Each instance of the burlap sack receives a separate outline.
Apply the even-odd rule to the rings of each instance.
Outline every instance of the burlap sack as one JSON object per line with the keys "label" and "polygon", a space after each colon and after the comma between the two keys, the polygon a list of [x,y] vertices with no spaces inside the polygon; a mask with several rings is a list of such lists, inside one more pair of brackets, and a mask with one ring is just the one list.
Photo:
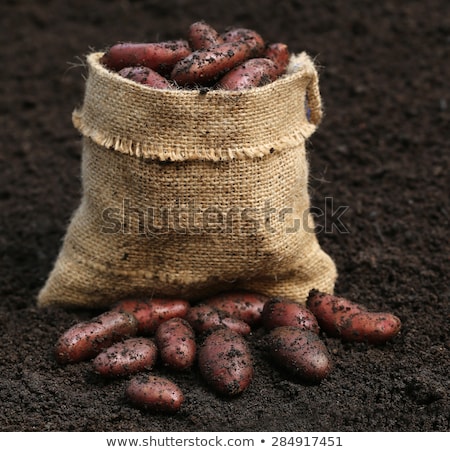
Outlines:
{"label": "burlap sack", "polygon": [[82,173],[83,198],[71,221],[56,263],[38,297],[38,306],[54,305],[104,308],[128,296],[182,297],[192,301],[228,289],[250,290],[273,296],[286,296],[303,302],[311,288],[332,293],[336,277],[336,266],[318,243],[309,211],[308,170],[305,141],[314,131],[321,118],[321,104],[316,70],[310,58],[304,53],[292,57],[287,75],[266,86],[240,92],[189,90],[158,90],[139,85],[105,69],[99,62],[102,53],[92,53],[87,58],[89,73],[82,108],[73,112],[73,123],[83,136]]}

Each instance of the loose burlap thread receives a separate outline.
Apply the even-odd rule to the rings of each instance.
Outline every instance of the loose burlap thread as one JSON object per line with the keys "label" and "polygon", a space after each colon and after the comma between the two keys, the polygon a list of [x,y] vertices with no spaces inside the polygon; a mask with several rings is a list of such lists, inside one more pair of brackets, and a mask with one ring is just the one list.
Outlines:
{"label": "loose burlap thread", "polygon": [[68,307],[104,308],[125,297],[181,297],[191,300],[200,300],[221,291],[234,289],[254,291],[271,296],[285,296],[302,303],[312,288],[332,293],[337,275],[335,263],[322,249],[315,234],[308,190],[308,165],[305,142],[321,121],[322,109],[316,69],[308,54],[293,55],[286,75],[271,84],[244,91],[161,90],[142,86],[107,70],[99,62],[102,53],[91,53],[87,58],[89,71],[83,105],[73,113],[73,123],[83,136],[82,169],[82,199],[70,222],[53,269],[38,296],[38,306],[57,305]]}

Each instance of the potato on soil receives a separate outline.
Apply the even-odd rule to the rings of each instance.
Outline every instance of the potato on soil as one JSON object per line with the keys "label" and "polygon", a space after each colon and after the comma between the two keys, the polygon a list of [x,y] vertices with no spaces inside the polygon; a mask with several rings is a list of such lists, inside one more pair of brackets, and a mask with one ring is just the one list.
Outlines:
{"label": "potato on soil", "polygon": [[179,318],[173,318],[162,323],[157,329],[155,335],[155,340],[163,363],[170,368],[176,370],[184,370],[192,366],[196,357],[196,345],[195,334],[191,326],[185,319]]}
{"label": "potato on soil", "polygon": [[245,322],[251,326],[259,324],[264,305],[269,299],[267,296],[255,293],[234,291],[236,292],[225,292],[209,298],[203,301],[206,305],[214,307],[229,314],[231,316]]}
{"label": "potato on soil", "polygon": [[337,336],[349,341],[362,342],[366,341],[369,343],[378,344],[386,342],[398,334],[401,328],[401,320],[393,314],[381,312],[370,312],[362,305],[351,301],[345,298],[313,290],[310,293],[306,303],[309,308],[315,315],[321,328],[330,335]]}
{"label": "potato on soil", "polygon": [[190,308],[184,318],[186,319],[196,333],[203,333],[216,328],[224,326],[242,335],[248,335],[251,331],[251,327],[245,322],[229,315],[228,313],[209,305],[205,304],[200,304]]}
{"label": "potato on soil", "polygon": [[272,360],[286,370],[305,381],[313,383],[318,382],[325,378],[330,372],[332,367],[330,357],[325,345],[316,333],[291,326],[284,326],[275,328],[268,333],[265,338],[265,345]]}
{"label": "potato on soil", "polygon": [[118,302],[112,309],[116,311],[130,313],[137,319],[138,325],[138,334],[146,335],[153,334],[161,323],[175,317],[184,317],[188,311],[190,306],[189,302],[181,299],[165,299],[155,298],[150,300],[129,299]]}
{"label": "potato on soil", "polygon": [[219,393],[231,396],[237,395],[246,390],[252,381],[254,372],[251,354],[246,341],[241,335],[227,328],[220,328],[212,332],[206,338],[200,348],[198,354],[198,364],[200,372],[206,383]]}
{"label": "potato on soil", "polygon": [[129,375],[145,370],[151,370],[156,362],[158,354],[157,348],[153,340],[148,338],[131,338],[115,344],[114,344],[96,356],[93,362],[93,368],[96,373],[106,377],[115,377]]}
{"label": "potato on soil", "polygon": [[127,313],[108,311],[88,321],[76,324],[64,333],[58,340],[55,347],[55,358],[60,363],[73,363],[91,359],[100,352],[113,344],[127,337],[135,335],[137,331],[137,322],[134,316]]}
{"label": "potato on soil", "polygon": [[282,326],[294,326],[304,330],[310,330],[317,334],[319,333],[319,325],[313,313],[305,306],[293,300],[284,298],[273,298],[266,303],[261,316],[263,325],[268,330]]}
{"label": "potato on soil", "polygon": [[139,375],[132,378],[125,391],[126,396],[130,402],[138,407],[152,411],[172,413],[177,412],[180,408],[184,401],[184,395],[180,388],[173,382],[165,378],[152,375]]}
{"label": "potato on soil", "polygon": [[310,292],[306,302],[306,305],[316,317],[321,328],[330,335],[339,335],[340,326],[349,316],[366,310],[363,306],[355,303],[345,298],[313,290]]}
{"label": "potato on soil", "polygon": [[361,312],[361,313],[351,315],[344,321],[340,325],[339,334],[342,339],[354,342],[366,342],[372,344],[382,344],[396,336],[401,328],[401,322],[399,318],[392,314],[379,312]]}

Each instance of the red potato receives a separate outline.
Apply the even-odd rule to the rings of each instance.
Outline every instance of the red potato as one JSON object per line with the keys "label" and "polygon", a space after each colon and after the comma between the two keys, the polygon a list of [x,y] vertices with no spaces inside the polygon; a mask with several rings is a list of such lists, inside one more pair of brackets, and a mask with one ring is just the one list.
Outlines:
{"label": "red potato", "polygon": [[138,333],[144,335],[153,334],[161,323],[175,317],[184,317],[188,311],[190,306],[188,302],[181,299],[163,299],[155,298],[150,300],[129,299],[120,301],[112,309],[116,311],[130,313],[137,319],[138,325]]}
{"label": "red potato", "polygon": [[192,86],[205,84],[219,77],[229,70],[250,58],[259,56],[263,52],[263,48],[255,41],[244,41],[225,43],[217,46],[211,49],[194,51],[190,55],[176,63],[172,71],[170,78],[178,84],[184,86]]}
{"label": "red potato", "polygon": [[334,335],[339,335],[340,330],[340,326],[350,315],[366,311],[365,307],[362,306],[344,298],[329,294],[313,290],[310,293],[306,302],[306,306],[311,310],[316,317],[322,329],[329,334]]}
{"label": "red potato", "polygon": [[172,88],[171,83],[164,77],[157,72],[149,68],[142,66],[133,66],[131,67],[126,67],[120,70],[118,74],[123,77],[141,84],[155,88],[162,89],[168,89]]}
{"label": "red potato", "polygon": [[260,34],[255,31],[251,29],[243,28],[229,28],[226,32],[221,34],[221,37],[225,43],[240,42],[244,42],[255,48],[258,54],[259,55],[253,55],[253,57],[260,56],[264,50],[265,44],[264,40]]}
{"label": "red potato", "polygon": [[156,362],[158,354],[158,350],[153,340],[146,338],[131,338],[115,344],[114,344],[96,356],[93,362],[93,368],[95,372],[105,377],[115,377],[133,374],[144,370],[148,370],[152,369]]}
{"label": "red potato", "polygon": [[264,305],[270,298],[261,294],[242,292],[225,292],[212,297],[203,301],[206,305],[214,307],[229,314],[231,316],[245,322],[246,323],[251,326],[257,325],[260,321]]}
{"label": "red potato", "polygon": [[223,44],[223,40],[219,33],[210,25],[203,21],[199,21],[190,25],[188,33],[188,41],[190,45],[193,50],[198,50],[209,49],[218,45]]}
{"label": "red potato", "polygon": [[156,331],[155,335],[155,339],[160,355],[162,362],[170,368],[176,370],[184,370],[192,366],[196,357],[196,347],[195,334],[192,328],[188,322],[181,318],[173,318],[161,324]]}
{"label": "red potato", "polygon": [[278,76],[278,69],[276,65],[272,60],[265,58],[254,58],[248,60],[227,72],[217,83],[216,87],[220,89],[231,90],[243,90],[255,87],[263,86],[274,81]]}
{"label": "red potato", "polygon": [[135,405],[141,408],[159,412],[173,413],[179,410],[184,401],[184,395],[180,388],[173,382],[165,378],[152,375],[140,375],[131,379],[125,391],[126,397]]}
{"label": "red potato", "polygon": [[137,331],[137,321],[131,314],[111,311],[107,311],[89,321],[76,324],[64,333],[58,340],[55,347],[55,357],[58,362],[63,364],[68,363],[73,363],[91,359],[103,350],[115,343],[127,337],[135,335]]}
{"label": "red potato", "polygon": [[369,312],[362,312],[362,313],[350,315],[340,326],[340,337],[345,340],[355,342],[367,342],[371,344],[382,344],[396,336],[401,328],[401,322],[399,318],[394,315],[389,313]]}
{"label": "red potato", "polygon": [[238,319],[231,316],[227,313],[216,308],[205,304],[201,304],[190,308],[185,317],[186,321],[189,323],[196,333],[203,333],[216,328],[224,326],[242,335],[248,335],[251,331],[251,327],[246,323]]}
{"label": "red potato", "polygon": [[272,329],[265,338],[265,344],[271,358],[276,363],[296,376],[308,382],[318,382],[326,377],[330,372],[332,368],[330,357],[325,345],[315,333],[308,330],[304,330],[291,326],[283,326]]}
{"label": "red potato", "polygon": [[319,326],[317,320],[312,312],[305,306],[293,300],[282,298],[273,298],[265,304],[262,314],[262,321],[263,325],[267,330],[271,330],[277,327],[284,326],[294,326],[304,330],[309,330],[317,334],[319,333]]}
{"label": "red potato", "polygon": [[227,328],[220,328],[212,332],[205,340],[199,350],[198,357],[198,364],[201,375],[210,386],[219,393],[231,396],[239,394],[246,390],[252,381],[254,372],[251,354],[246,341],[241,335]]}
{"label": "red potato", "polygon": [[271,43],[273,44],[267,45],[263,56],[273,61],[277,68],[277,77],[278,77],[285,73],[290,59],[290,53],[287,45],[283,43]]}
{"label": "red potato", "polygon": [[401,320],[393,314],[381,312],[369,312],[364,306],[341,297],[316,291],[311,291],[307,300],[307,306],[315,315],[322,329],[331,335],[337,336],[349,341],[362,342],[367,341],[368,343],[377,344],[383,343],[391,339],[397,335],[401,328]]}
{"label": "red potato", "polygon": [[100,62],[110,69],[118,71],[125,67],[134,66],[144,66],[163,74],[168,73],[176,62],[188,56],[191,52],[188,42],[185,40],[173,40],[164,42],[150,43],[119,43],[110,47],[108,51],[102,56]]}

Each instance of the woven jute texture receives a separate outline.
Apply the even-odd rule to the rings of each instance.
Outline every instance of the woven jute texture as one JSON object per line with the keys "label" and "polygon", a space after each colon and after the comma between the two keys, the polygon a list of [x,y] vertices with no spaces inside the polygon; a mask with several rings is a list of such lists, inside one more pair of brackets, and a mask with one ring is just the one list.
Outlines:
{"label": "woven jute texture", "polygon": [[316,129],[322,113],[317,74],[312,61],[305,53],[292,56],[287,74],[269,85],[244,91],[160,90],[139,85],[105,69],[99,62],[102,53],[92,53],[87,58],[89,71],[83,105],[73,113],[73,124],[83,134],[82,172],[82,199],[70,222],[54,267],[38,296],[38,306],[57,305],[72,307],[105,308],[126,297],[181,297],[194,301],[228,289],[248,290],[272,296],[285,296],[302,303],[312,288],[332,293],[337,274],[334,262],[322,249],[315,235],[313,217],[309,214],[308,169],[305,141]]}

